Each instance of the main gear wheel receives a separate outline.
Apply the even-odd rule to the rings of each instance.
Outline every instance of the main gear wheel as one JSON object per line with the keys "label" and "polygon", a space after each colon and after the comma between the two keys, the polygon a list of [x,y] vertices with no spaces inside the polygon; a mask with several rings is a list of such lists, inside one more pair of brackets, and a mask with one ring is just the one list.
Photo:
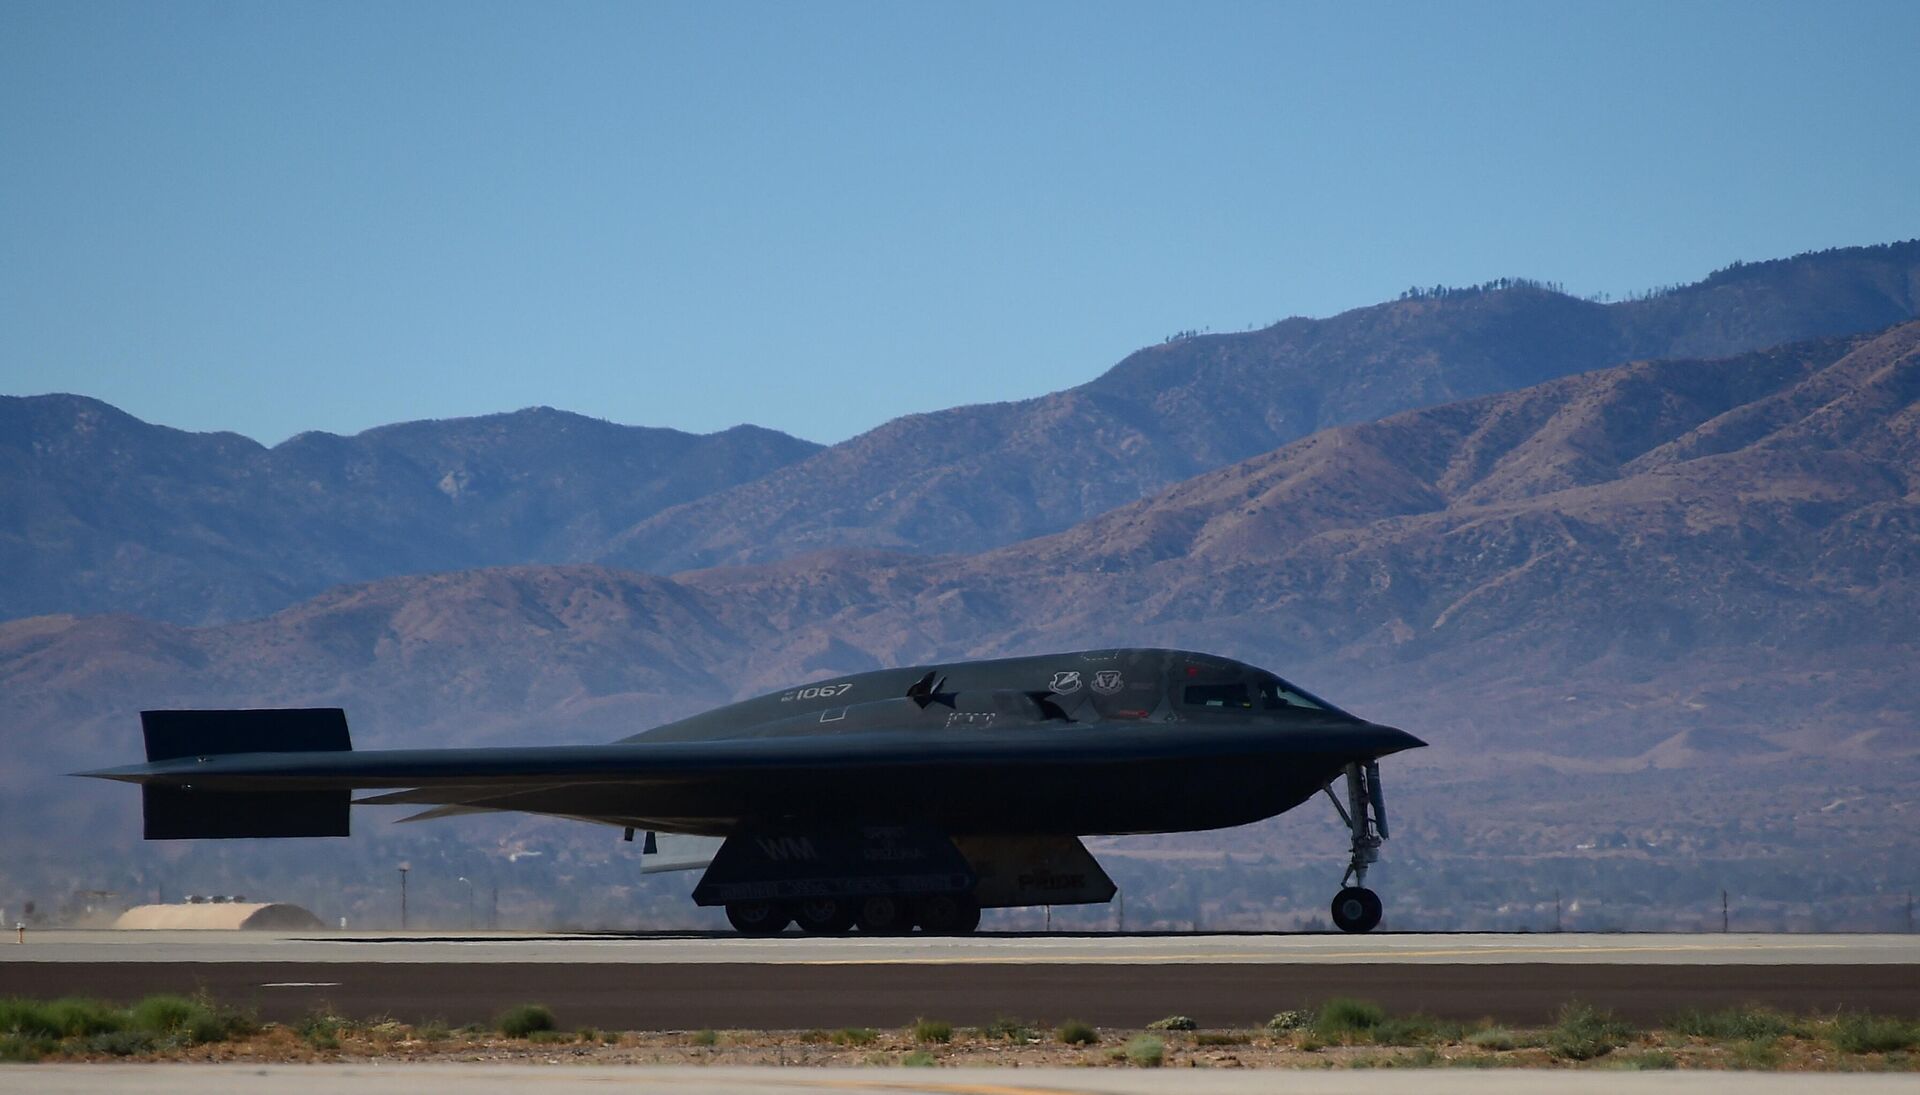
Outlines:
{"label": "main gear wheel", "polygon": [[725,906],[727,918],[734,928],[745,935],[771,935],[782,931],[791,920],[791,915],[781,906],[771,901],[740,901],[730,903]]}

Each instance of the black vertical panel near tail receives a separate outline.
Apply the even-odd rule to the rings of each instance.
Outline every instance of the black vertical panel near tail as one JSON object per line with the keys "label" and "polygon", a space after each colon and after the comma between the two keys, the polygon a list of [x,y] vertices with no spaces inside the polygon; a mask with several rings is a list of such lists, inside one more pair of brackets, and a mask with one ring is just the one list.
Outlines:
{"label": "black vertical panel near tail", "polygon": [[144,837],[149,840],[296,837],[342,837],[350,835],[350,790],[251,793],[195,790],[190,787],[143,786]]}
{"label": "black vertical panel near tail", "polygon": [[[244,792],[195,790],[189,783],[178,785],[150,784],[143,786],[144,835],[148,839],[195,839],[350,836],[350,790]],[[351,745],[344,712],[339,708],[305,709],[142,711],[143,732],[149,761],[240,753],[350,751]]]}
{"label": "black vertical panel near tail", "polygon": [[186,757],[255,752],[314,752],[351,750],[350,739],[344,711],[339,708],[310,709],[194,710],[153,710],[140,713],[148,762]]}

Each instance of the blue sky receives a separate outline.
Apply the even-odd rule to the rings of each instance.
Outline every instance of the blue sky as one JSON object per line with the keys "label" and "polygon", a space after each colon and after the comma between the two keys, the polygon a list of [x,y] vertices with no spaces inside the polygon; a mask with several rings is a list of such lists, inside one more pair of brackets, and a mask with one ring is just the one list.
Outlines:
{"label": "blue sky", "polygon": [[619,421],[706,431],[746,420],[833,442],[903,413],[1038,394],[1090,379],[1131,350],[1185,328],[1233,329],[1374,303],[1408,286],[1534,275],[1586,294],[1692,280],[1730,261],[1920,236],[1920,4],[936,4],[0,3],[0,394],[81,391],[170,426],[235,430],[271,443],[306,428],[350,432],[384,422],[552,405]]}

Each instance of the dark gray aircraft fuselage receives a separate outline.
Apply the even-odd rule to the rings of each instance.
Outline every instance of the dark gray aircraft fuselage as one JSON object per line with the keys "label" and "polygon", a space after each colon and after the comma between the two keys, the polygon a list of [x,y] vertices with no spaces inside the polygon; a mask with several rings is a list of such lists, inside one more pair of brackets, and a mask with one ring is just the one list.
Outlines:
{"label": "dark gray aircraft fuselage", "polygon": [[[144,785],[148,837],[346,835],[348,795],[355,789],[397,789],[359,802],[432,805],[424,817],[488,811],[531,812],[646,830],[730,837],[696,899],[738,910],[756,902],[782,914],[796,901],[920,904],[930,925],[937,901],[1013,904],[1024,897],[987,898],[988,876],[1068,877],[1061,840],[1086,835],[1202,830],[1244,824],[1282,813],[1345,777],[1356,872],[1362,880],[1385,829],[1377,759],[1424,743],[1403,731],[1361,720],[1263,670],[1227,659],[1172,649],[1116,649],[885,670],[823,680],[721,707],[608,745],[351,752],[339,711],[147,712],[148,763],[85,774]],[[888,873],[866,861],[914,860],[929,865],[921,874]],[[1013,868],[1015,849],[1046,868]],[[803,862],[769,862],[798,847]],[[1371,927],[1365,908],[1347,919]],[[824,918],[826,931],[853,913]]]}

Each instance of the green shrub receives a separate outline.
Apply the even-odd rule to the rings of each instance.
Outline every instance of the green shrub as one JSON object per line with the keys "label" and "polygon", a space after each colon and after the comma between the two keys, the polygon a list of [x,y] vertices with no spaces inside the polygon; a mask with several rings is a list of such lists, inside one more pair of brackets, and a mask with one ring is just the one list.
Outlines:
{"label": "green shrub", "polygon": [[1287,1010],[1276,1013],[1267,1024],[1269,1030],[1276,1033],[1289,1032],[1309,1025],[1310,1017],[1305,1013],[1295,1010]]}
{"label": "green shrub", "polygon": [[164,1034],[181,1031],[208,1010],[197,1001],[179,995],[154,995],[143,998],[128,1011],[132,1025],[138,1029]]}
{"label": "green shrub", "polygon": [[1150,1035],[1140,1035],[1127,1042],[1124,1052],[1127,1060],[1138,1067],[1159,1067],[1164,1061],[1164,1043],[1160,1038]]}
{"label": "green shrub", "polygon": [[58,1023],[46,1002],[19,998],[0,999],[0,1034],[14,1035],[30,1039],[59,1037]]}
{"label": "green shrub", "polygon": [[918,1018],[911,1028],[911,1035],[914,1041],[921,1043],[951,1043],[953,1031],[951,1023],[941,1020]]}
{"label": "green shrub", "polygon": [[1395,1063],[1398,1067],[1432,1068],[1441,1061],[1438,1051],[1431,1047],[1423,1046],[1416,1049],[1405,1057]]}
{"label": "green shrub", "polygon": [[1075,1020],[1067,1020],[1055,1032],[1057,1040],[1063,1044],[1084,1046],[1098,1043],[1100,1039],[1096,1029],[1091,1025]]}
{"label": "green shrub", "polygon": [[57,1037],[86,1037],[121,1030],[127,1025],[127,1014],[100,1001],[81,998],[61,998],[44,1005],[44,1014],[52,1029],[47,1032]]}
{"label": "green shrub", "polygon": [[36,1062],[57,1048],[55,1040],[45,1034],[8,1032],[0,1035],[0,1062]]}
{"label": "green shrub", "polygon": [[1782,1052],[1774,1039],[1742,1040],[1734,1045],[1729,1056],[1729,1063],[1732,1068],[1744,1070],[1770,1070],[1778,1068],[1783,1058]]}
{"label": "green shrub", "polygon": [[532,1044],[566,1044],[575,1042],[579,1040],[577,1034],[555,1030],[534,1030],[525,1035],[527,1041]]}
{"label": "green shrub", "polygon": [[424,1042],[433,1043],[446,1040],[451,1036],[451,1032],[445,1021],[440,1019],[434,1019],[417,1028],[414,1033],[416,1038]]}
{"label": "green shrub", "polygon": [[155,1037],[149,1032],[125,1029],[97,1033],[86,1039],[83,1047],[89,1052],[117,1056],[130,1056],[152,1052],[157,1046]]}
{"label": "green shrub", "polygon": [[297,1036],[316,1048],[323,1049],[337,1049],[339,1045],[338,1036],[346,1024],[344,1019],[325,1010],[316,1010],[309,1013],[294,1025],[293,1029]]}
{"label": "green shrub", "polygon": [[1631,1027],[1619,1021],[1610,1013],[1575,1001],[1562,1007],[1557,1025],[1548,1033],[1547,1048],[1556,1056],[1570,1060],[1590,1060],[1604,1055],[1626,1043],[1635,1033]]}
{"label": "green shrub", "polygon": [[1437,1041],[1455,1041],[1465,1032],[1456,1024],[1446,1023],[1431,1016],[1417,1013],[1409,1016],[1386,1016],[1368,1032],[1371,1041],[1384,1045],[1417,1045]]}
{"label": "green shrub", "polygon": [[695,1046],[712,1047],[718,1044],[718,1034],[713,1029],[703,1029],[690,1034],[690,1042]]}
{"label": "green shrub", "polygon": [[498,1016],[495,1023],[496,1028],[504,1035],[511,1038],[524,1038],[536,1032],[551,1031],[556,1028],[555,1017],[550,1009],[540,1004],[521,1004],[508,1009]]}
{"label": "green shrub", "polygon": [[1913,1048],[1920,1043],[1920,1024],[1888,1016],[1874,1016],[1868,1012],[1842,1014],[1836,1018],[1830,1031],[1831,1043],[1841,1051],[1854,1054],[1886,1053]]}
{"label": "green shrub", "polygon": [[1666,1026],[1675,1033],[1718,1041],[1755,1040],[1772,1040],[1792,1032],[1794,1024],[1784,1015],[1762,1008],[1730,1008],[1717,1011],[1688,1010],[1673,1016]]}
{"label": "green shrub", "polygon": [[903,1067],[935,1067],[937,1062],[933,1054],[925,1049],[913,1051],[904,1056],[900,1062]]}
{"label": "green shrub", "polygon": [[1622,1053],[1611,1059],[1611,1063],[1616,1067],[1631,1070],[1671,1070],[1678,1067],[1678,1061],[1670,1051],[1659,1049],[1653,1049],[1634,1053]]}
{"label": "green shrub", "polygon": [[1033,1032],[1029,1024],[1021,1020],[1008,1016],[997,1016],[982,1030],[985,1037],[1002,1039],[1012,1042],[1027,1042],[1033,1040]]}
{"label": "green shrub", "polygon": [[1195,1030],[1197,1026],[1196,1022],[1192,1018],[1182,1015],[1173,1015],[1147,1024],[1147,1029],[1151,1030],[1189,1032]]}
{"label": "green shrub", "polygon": [[1512,1050],[1518,1047],[1520,1040],[1511,1029],[1496,1026],[1474,1031],[1465,1038],[1467,1044],[1479,1049],[1498,1051]]}
{"label": "green shrub", "polygon": [[1314,1032],[1323,1036],[1334,1036],[1369,1034],[1386,1020],[1384,1009],[1374,1002],[1345,998],[1336,998],[1325,1002],[1315,1014],[1312,1024]]}
{"label": "green shrub", "polygon": [[877,1041],[878,1035],[877,1031],[867,1028],[850,1028],[836,1030],[831,1036],[831,1041],[837,1045],[863,1046],[870,1045]]}
{"label": "green shrub", "polygon": [[1243,1031],[1202,1031],[1194,1034],[1194,1043],[1198,1046],[1232,1046],[1249,1044],[1252,1040],[1251,1034]]}

